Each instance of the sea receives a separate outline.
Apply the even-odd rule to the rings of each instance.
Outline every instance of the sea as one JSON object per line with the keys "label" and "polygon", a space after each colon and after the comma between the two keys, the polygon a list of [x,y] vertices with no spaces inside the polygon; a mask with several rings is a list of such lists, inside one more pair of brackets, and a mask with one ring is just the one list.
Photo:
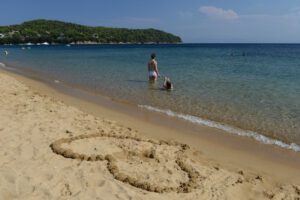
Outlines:
{"label": "sea", "polygon": [[[142,109],[167,115],[194,123],[222,129],[229,133],[253,138],[266,144],[272,144],[296,151],[300,151],[300,44],[114,44],[104,45],[31,45],[0,46],[0,67],[40,78],[91,92],[134,105]],[[147,63],[151,53],[156,53],[160,78],[154,83],[148,82]],[[174,86],[172,91],[162,90],[163,81],[165,76],[171,79]],[[8,56],[3,52],[8,50]]]}

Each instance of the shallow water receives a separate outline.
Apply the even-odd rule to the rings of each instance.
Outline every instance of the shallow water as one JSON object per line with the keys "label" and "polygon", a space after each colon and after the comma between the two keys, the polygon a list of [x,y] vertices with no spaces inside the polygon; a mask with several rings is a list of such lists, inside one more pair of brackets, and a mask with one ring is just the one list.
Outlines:
{"label": "shallow water", "polygon": [[[290,143],[300,144],[300,45],[289,44],[180,44],[178,45],[108,45],[86,46],[33,46],[29,49],[22,50],[20,46],[1,46],[0,51],[7,49],[9,53],[8,57],[1,53],[0,61],[11,67],[24,71],[36,72],[38,76],[44,77],[77,87],[138,105],[148,105],[143,108],[153,108],[161,110],[169,110],[178,115],[182,114],[221,123],[234,127],[255,132]],[[162,79],[155,84],[150,84],[147,80],[147,63],[149,55],[153,52],[157,53],[160,73],[171,78],[175,89],[170,92],[161,90]]]}

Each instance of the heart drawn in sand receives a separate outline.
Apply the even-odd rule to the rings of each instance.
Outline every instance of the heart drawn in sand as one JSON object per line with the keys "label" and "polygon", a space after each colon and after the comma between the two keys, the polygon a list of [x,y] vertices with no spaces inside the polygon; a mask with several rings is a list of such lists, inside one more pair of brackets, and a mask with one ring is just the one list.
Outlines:
{"label": "heart drawn in sand", "polygon": [[[66,158],[75,159],[93,162],[100,161],[107,161],[107,169],[112,174],[115,179],[131,185],[138,188],[152,192],[158,192],[158,193],[174,191],[180,193],[185,192],[189,192],[193,189],[198,187],[197,181],[201,175],[185,162],[183,154],[189,148],[187,145],[175,142],[147,140],[142,139],[137,137],[112,134],[105,133],[103,131],[100,133],[85,135],[81,135],[69,138],[63,138],[53,142],[50,146],[53,152]],[[164,159],[163,151],[158,151],[156,150],[163,147],[176,149],[172,153],[174,158],[173,161],[173,165],[177,169],[173,172],[168,169],[169,175],[173,177],[174,173],[181,174],[185,174],[185,178],[184,181],[180,180],[179,184],[170,184],[154,183],[150,180],[144,180],[134,176],[129,172],[122,172],[124,171],[119,163],[124,161],[129,162],[137,167],[149,165],[151,169],[158,172],[161,168],[154,169],[162,164],[167,162],[162,160]],[[90,154],[78,153],[66,147],[61,147],[76,141],[88,139],[97,139],[111,139],[118,140],[120,149],[122,149],[122,156],[118,156],[117,154]],[[142,151],[138,151],[137,149],[132,149],[126,145],[126,141],[132,141],[136,143],[132,146],[142,146],[147,143],[157,148],[147,148]],[[136,160],[142,161],[137,164]]]}

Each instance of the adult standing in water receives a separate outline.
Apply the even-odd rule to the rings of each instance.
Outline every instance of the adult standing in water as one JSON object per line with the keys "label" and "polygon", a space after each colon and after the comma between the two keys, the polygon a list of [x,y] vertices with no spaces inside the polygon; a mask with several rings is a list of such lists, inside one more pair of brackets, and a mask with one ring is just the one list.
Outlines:
{"label": "adult standing in water", "polygon": [[152,53],[150,57],[151,57],[148,63],[148,73],[149,81],[156,81],[156,80],[159,75],[157,64],[156,58],[156,54],[154,53]]}

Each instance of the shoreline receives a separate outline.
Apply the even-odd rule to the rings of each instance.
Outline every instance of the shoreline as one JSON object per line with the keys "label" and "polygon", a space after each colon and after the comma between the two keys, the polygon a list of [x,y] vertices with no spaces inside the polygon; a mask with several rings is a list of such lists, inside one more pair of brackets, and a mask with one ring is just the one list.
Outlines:
{"label": "shoreline", "polygon": [[[148,105],[144,105],[134,104],[131,102],[124,100],[116,99],[112,97],[104,95],[100,93],[96,93],[93,91],[84,89],[77,85],[72,85],[56,80],[52,77],[46,77],[45,75],[35,71],[26,69],[25,71],[19,70],[18,68],[8,66],[4,63],[0,63],[0,67],[4,68],[4,69],[28,78],[36,80],[45,84],[62,92],[78,98],[84,99],[88,101],[92,102],[101,106],[104,102],[100,100],[99,103],[97,99],[107,99],[110,101],[115,102],[115,106],[119,104],[125,107],[129,105],[138,107],[138,110],[146,110],[149,112],[153,113],[166,115],[168,119],[168,117],[174,118],[198,125],[206,127],[215,128],[221,130],[225,134],[231,134],[243,137],[248,137],[266,145],[274,145],[279,147],[297,152],[300,152],[300,145],[295,143],[286,141],[279,138],[273,138],[267,135],[262,134],[253,130],[243,129],[239,127],[224,123],[200,117],[187,114],[179,113],[173,111],[168,109],[162,109]],[[112,104],[110,107],[114,107]],[[136,108],[132,109],[136,111]]]}
{"label": "shoreline", "polygon": [[[118,43],[92,43],[86,42],[88,43],[82,42],[78,42],[80,43],[50,43],[46,44],[38,43],[22,43],[0,44],[0,46],[6,47],[9,46],[19,46],[24,47],[39,46],[43,47],[55,46],[64,46],[68,45],[73,46],[82,46],[86,45],[87,46],[91,46],[96,45],[94,46],[101,45],[172,45],[191,44],[195,44],[193,43],[181,43],[183,42],[177,43],[166,43],[162,42],[158,43],[155,42],[151,43],[152,42],[146,43],[128,43],[124,42]],[[203,44],[205,44],[204,42]]]}
{"label": "shoreline", "polygon": [[272,138],[251,130],[246,130],[226,124],[225,124],[207,119],[190,115],[179,113],[173,112],[172,110],[166,109],[161,109],[154,107],[146,105],[138,105],[138,107],[154,112],[164,114],[168,116],[178,118],[186,121],[192,123],[212,128],[215,128],[223,131],[227,133],[228,134],[232,134],[243,137],[248,137],[253,139],[266,145],[275,145],[285,149],[291,150],[296,152],[300,152],[300,147],[298,144],[294,143],[287,143],[278,139]]}
{"label": "shoreline", "polygon": [[84,94],[76,89],[59,87],[56,83],[50,84],[0,69],[0,134],[2,139],[0,143],[0,159],[4,162],[0,163],[0,196],[4,199],[59,199],[63,198],[82,199],[100,198],[109,199],[146,199],[157,200],[172,199],[176,200],[189,199],[295,199],[300,198],[300,175],[299,170],[300,158],[299,153],[269,145],[264,145],[252,139],[223,133],[221,130],[193,124],[163,115],[142,110],[137,107],[114,101],[103,97]]}
{"label": "shoreline", "polygon": [[[215,163],[229,169],[236,170],[240,168],[245,168],[270,176],[275,173],[274,178],[280,181],[285,180],[294,181],[295,184],[300,184],[300,175],[298,175],[300,163],[300,157],[299,152],[294,151],[273,145],[267,145],[248,137],[243,137],[229,133],[223,130],[208,126],[191,123],[178,118],[171,117],[164,114],[148,111],[135,106],[121,102],[115,101],[109,98],[65,86],[60,84],[47,82],[22,74],[0,69],[0,73],[8,74],[41,94],[53,97],[92,115],[107,118],[123,125],[135,128],[148,137],[159,139],[169,139],[186,143],[191,146],[199,150]],[[282,170],[288,168],[289,173],[278,173],[278,170]],[[218,151],[222,152],[220,155]]]}

